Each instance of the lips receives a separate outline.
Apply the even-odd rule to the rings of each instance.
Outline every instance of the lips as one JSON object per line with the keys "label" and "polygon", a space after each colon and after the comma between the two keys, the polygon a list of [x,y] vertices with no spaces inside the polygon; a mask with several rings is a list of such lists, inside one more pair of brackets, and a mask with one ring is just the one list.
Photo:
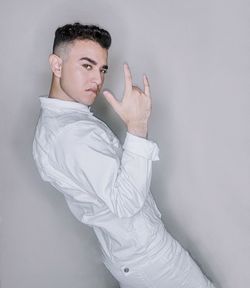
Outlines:
{"label": "lips", "polygon": [[91,92],[97,94],[97,89],[95,88],[89,88],[91,89],[87,89],[86,91]]}

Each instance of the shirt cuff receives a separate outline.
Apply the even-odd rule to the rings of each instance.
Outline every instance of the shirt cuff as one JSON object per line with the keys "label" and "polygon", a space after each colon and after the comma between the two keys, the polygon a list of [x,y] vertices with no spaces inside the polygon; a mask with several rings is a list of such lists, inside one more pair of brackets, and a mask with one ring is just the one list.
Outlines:
{"label": "shirt cuff", "polygon": [[130,152],[150,160],[155,161],[159,160],[159,149],[157,144],[151,141],[144,138],[138,137],[127,132],[125,140],[123,146],[124,150],[126,150]]}

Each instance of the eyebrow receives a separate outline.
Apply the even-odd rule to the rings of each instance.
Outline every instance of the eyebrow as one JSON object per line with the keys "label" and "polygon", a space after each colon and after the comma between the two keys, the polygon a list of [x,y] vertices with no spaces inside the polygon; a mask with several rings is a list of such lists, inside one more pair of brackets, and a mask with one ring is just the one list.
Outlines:
{"label": "eyebrow", "polygon": [[[80,58],[80,61],[85,60],[89,62],[94,65],[97,65],[97,62],[94,60],[88,57],[84,57]],[[108,69],[108,65],[103,65],[102,68],[107,70]]]}

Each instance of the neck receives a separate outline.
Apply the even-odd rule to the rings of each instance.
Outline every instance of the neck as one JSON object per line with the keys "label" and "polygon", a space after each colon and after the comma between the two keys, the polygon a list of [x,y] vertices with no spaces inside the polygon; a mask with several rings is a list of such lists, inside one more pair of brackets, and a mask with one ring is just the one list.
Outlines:
{"label": "neck", "polygon": [[53,74],[52,79],[49,94],[49,98],[53,98],[61,100],[70,101],[74,101],[61,89],[60,82],[60,81],[58,77],[55,77]]}

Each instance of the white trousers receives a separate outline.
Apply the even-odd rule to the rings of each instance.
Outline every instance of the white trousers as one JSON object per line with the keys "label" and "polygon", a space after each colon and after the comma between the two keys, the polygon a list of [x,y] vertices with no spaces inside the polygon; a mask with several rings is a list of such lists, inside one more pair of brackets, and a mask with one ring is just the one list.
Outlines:
{"label": "white trousers", "polygon": [[118,281],[121,288],[216,288],[206,277],[201,271],[200,269],[187,252],[182,248],[178,242],[169,235],[171,239],[171,245],[153,257],[149,258],[143,264],[137,265],[136,264],[124,266],[115,265],[105,261],[105,264],[112,274]]}

